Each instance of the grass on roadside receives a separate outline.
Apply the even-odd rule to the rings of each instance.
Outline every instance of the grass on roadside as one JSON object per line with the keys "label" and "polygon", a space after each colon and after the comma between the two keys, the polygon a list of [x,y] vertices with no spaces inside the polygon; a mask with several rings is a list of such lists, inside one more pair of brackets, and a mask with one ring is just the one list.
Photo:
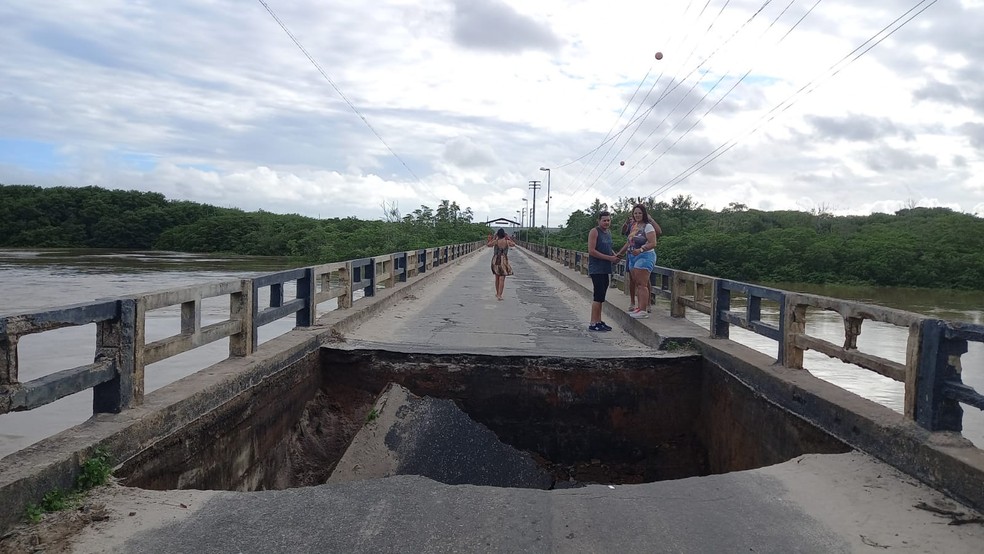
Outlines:
{"label": "grass on roadside", "polygon": [[112,464],[108,452],[100,447],[95,449],[90,457],[83,462],[72,490],[66,491],[59,489],[55,489],[46,493],[39,504],[32,504],[27,507],[25,516],[27,520],[33,523],[39,522],[43,514],[60,511],[78,505],[88,490],[106,483],[112,473]]}

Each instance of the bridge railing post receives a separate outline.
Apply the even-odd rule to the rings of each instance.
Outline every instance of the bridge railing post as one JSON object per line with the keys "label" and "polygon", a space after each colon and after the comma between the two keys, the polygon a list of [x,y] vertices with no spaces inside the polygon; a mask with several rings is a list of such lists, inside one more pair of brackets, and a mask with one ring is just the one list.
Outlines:
{"label": "bridge railing post", "polygon": [[686,292],[687,280],[681,273],[675,272],[672,278],[671,295],[671,317],[683,318],[686,314],[686,307],[683,301]]}
{"label": "bridge railing post", "polygon": [[962,385],[961,379],[958,360],[968,349],[967,340],[960,338],[948,338],[946,332],[946,322],[934,319],[928,319],[922,322],[922,344],[919,368],[916,383],[915,421],[921,426],[931,431],[961,431],[963,410],[958,400],[947,395],[945,389],[949,385]]}
{"label": "bridge railing post", "polygon": [[796,301],[796,295],[787,294],[784,301],[785,308],[782,314],[782,322],[783,334],[781,338],[780,353],[780,359],[783,366],[792,369],[803,369],[804,349],[796,344],[796,336],[806,333],[806,315],[807,305]]}
{"label": "bridge railing post", "polygon": [[5,386],[12,385],[18,382],[17,343],[19,338],[15,335],[3,333],[0,329],[0,386]]}
{"label": "bridge railing post", "polygon": [[230,295],[230,318],[240,321],[241,331],[230,336],[229,345],[229,357],[244,357],[252,354],[252,339],[253,325],[252,318],[253,310],[252,306],[254,301],[252,293],[253,288],[251,279],[242,279],[240,291]]}
{"label": "bridge railing post", "polygon": [[303,276],[296,281],[296,298],[304,300],[304,307],[297,312],[295,318],[296,325],[302,327],[308,327],[315,324],[316,316],[316,285],[313,267],[305,267]]}
{"label": "bridge railing post", "polygon": [[[147,300],[139,296],[136,300],[135,309],[134,350],[133,375],[132,380],[134,393],[131,405],[142,405],[144,396],[145,367],[146,327]],[[251,349],[255,347],[251,345]]]}
{"label": "bridge railing post", "polygon": [[722,317],[722,313],[730,311],[731,305],[731,291],[723,286],[725,282],[720,279],[714,279],[712,302],[712,316],[710,322],[710,336],[718,338],[729,338],[729,323]]}
{"label": "bridge railing post", "polygon": [[98,362],[105,359],[111,360],[115,369],[115,376],[112,380],[93,386],[93,413],[118,413],[134,404],[135,391],[143,392],[143,383],[135,387],[134,380],[135,348],[134,339],[136,324],[136,299],[125,298],[118,301],[119,307],[116,319],[98,322],[96,334],[96,353],[94,361]]}

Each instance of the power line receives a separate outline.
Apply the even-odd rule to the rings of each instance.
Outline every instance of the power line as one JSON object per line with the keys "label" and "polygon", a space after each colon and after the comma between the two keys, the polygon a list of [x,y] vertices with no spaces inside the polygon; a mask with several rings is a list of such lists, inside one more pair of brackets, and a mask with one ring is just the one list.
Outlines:
{"label": "power line", "polygon": [[339,96],[364,123],[369,129],[385,147],[403,166],[417,182],[436,198],[437,196],[416,174],[409,166],[388,144],[370,123],[366,117],[348,98],[340,89],[327,73],[293,34],[267,3],[263,0],[257,0],[278,24],[298,48],[331,86]]}
{"label": "power line", "polygon": [[[753,66],[749,66],[743,75],[735,81],[729,89],[721,96],[675,140],[669,146],[618,190],[622,189],[648,170],[660,159],[670,151],[682,140],[706,117],[726,98],[751,74]],[[732,73],[728,70],[717,80],[691,108],[655,145],[650,148],[643,158],[647,157],[677,129],[693,111],[697,109],[712,92]],[[813,10],[821,0],[816,0],[813,6],[802,16],[796,22],[776,43],[776,47],[783,42],[789,35]],[[774,18],[760,36],[760,41],[789,9],[796,0],[790,0],[789,4]],[[630,155],[634,155],[655,132],[658,125]],[[766,7],[764,3],[759,9],[742,27],[746,25]],[[626,174],[622,174],[615,181],[613,185],[624,179]],[[634,163],[630,170],[635,169],[641,162]],[[699,81],[695,81],[688,94],[693,90]],[[667,119],[672,111],[663,120]]]}
{"label": "power line", "polygon": [[[599,161],[589,173],[587,179],[591,177],[600,164],[607,156],[614,144],[629,127],[641,118],[644,119],[649,110],[642,115],[637,117],[638,111],[647,101],[663,76],[662,70],[659,75],[654,81],[646,95],[639,103],[626,124],[616,133],[612,136],[611,132],[617,125],[628,106],[635,97],[635,92],[620,113],[609,132],[599,145],[587,153],[569,162],[554,166],[559,169],[581,160],[590,155],[588,162],[582,166],[576,177],[570,181],[573,186],[581,179],[586,167],[592,165],[595,153],[607,144],[608,148]],[[712,0],[708,0],[695,18],[695,21],[700,19]],[[575,188],[570,194],[569,198],[573,199],[581,189],[588,184],[584,183]],[[693,4],[693,0],[690,0],[680,17],[685,18]],[[637,92],[645,82],[652,70],[652,64],[646,75],[640,82]],[[681,45],[685,43],[687,37],[686,33],[678,39]],[[674,36],[665,46],[676,41]],[[565,207],[569,207],[570,201]]]}
{"label": "power line", "polygon": [[[920,9],[920,5],[925,4],[928,0],[922,0],[870,37],[860,45],[829,67],[820,75],[809,82],[775,106],[759,119],[760,123],[753,128],[741,135],[737,135],[724,143],[652,192],[647,196],[655,196],[675,186],[731,149],[743,139],[757,132],[761,127],[775,119],[780,113],[784,112],[801,99],[796,97],[809,95],[822,83],[838,74],[838,73],[917,17],[938,1],[932,0]],[[913,14],[886,33],[886,31],[917,9],[916,13]],[[885,33],[881,38],[875,39]]]}
{"label": "power line", "polygon": [[[726,46],[733,40],[773,1],[771,0],[767,0],[741,25],[726,39],[719,43],[709,54],[705,56],[681,80],[674,79],[671,87],[661,93],[657,99],[643,114],[629,122],[619,133],[619,136],[623,132],[630,126],[637,122],[638,124],[624,144],[619,149],[616,154],[608,163],[603,171],[592,181],[581,186],[590,186],[596,183],[612,165],[634,136],[638,130],[659,104],[663,100],[689,79],[692,75],[703,67],[716,56],[716,54]],[[671,116],[687,97],[688,94],[701,82],[698,77],[691,86],[689,91],[680,98],[676,105],[674,105],[664,117],[650,133],[643,142],[652,136],[661,125]],[[726,0],[714,18],[710,23],[704,32],[704,36],[710,32],[729,4],[731,0]],[[697,41],[685,58],[689,60],[694,57],[697,49],[697,44],[701,41]],[[575,192],[571,196],[565,208],[570,207],[576,200],[576,192],[582,188],[578,187]],[[769,26],[770,29],[777,19],[787,11],[789,6],[787,6]],[[709,1],[699,13],[703,14],[709,4]],[[632,151],[633,154],[641,148],[642,143]],[[637,167],[640,162],[636,162],[631,168]],[[698,106],[696,105],[690,109],[690,113]],[[686,61],[681,64],[681,67],[686,67]],[[658,142],[650,151],[654,150],[659,144]],[[593,169],[588,178],[595,173]],[[703,95],[706,97],[710,90]],[[791,3],[796,0],[791,0]]]}

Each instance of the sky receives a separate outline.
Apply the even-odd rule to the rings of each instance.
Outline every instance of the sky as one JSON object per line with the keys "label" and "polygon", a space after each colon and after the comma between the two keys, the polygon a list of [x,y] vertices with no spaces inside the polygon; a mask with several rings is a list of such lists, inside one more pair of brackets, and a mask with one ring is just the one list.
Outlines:
{"label": "sky", "polygon": [[371,2],[324,0],[88,0],[84,2],[6,0],[0,12],[0,184],[86,186],[160,192],[169,199],[308,216],[378,219],[394,207],[403,216],[446,199],[472,211],[476,221],[504,218],[529,220],[535,207],[537,225],[563,226],[572,211],[628,197],[649,196],[668,202],[681,194],[714,211],[738,203],[753,209],[821,211],[839,215],[894,211],[911,206],[941,207],[984,216],[984,0],[759,0],[375,0]]}

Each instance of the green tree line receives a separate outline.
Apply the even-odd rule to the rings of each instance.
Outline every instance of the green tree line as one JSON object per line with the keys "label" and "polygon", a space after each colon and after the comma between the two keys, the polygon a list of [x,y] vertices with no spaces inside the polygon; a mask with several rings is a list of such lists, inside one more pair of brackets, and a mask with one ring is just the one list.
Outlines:
{"label": "green tree line", "polygon": [[[618,232],[635,204],[642,203],[664,232],[657,247],[659,265],[714,276],[756,283],[799,282],[980,290],[984,285],[984,219],[945,208],[906,208],[891,214],[878,213],[865,216],[835,216],[821,208],[811,212],[791,211],[759,211],[736,202],[718,212],[705,209],[689,196],[680,195],[668,202],[658,202],[651,198],[621,198],[612,207],[596,199],[587,209],[575,211],[569,218],[564,228],[550,235],[550,245],[586,251],[588,231],[596,224],[597,214],[604,210],[613,213],[613,236],[617,249],[625,242]],[[529,239],[542,241],[542,230],[534,230]]]}
{"label": "green tree line", "polygon": [[[810,282],[980,290],[984,281],[984,219],[942,208],[908,208],[889,215],[835,216],[819,208],[813,212],[752,210],[737,202],[718,212],[706,209],[687,195],[665,202],[649,198],[620,198],[612,207],[596,199],[588,208],[573,212],[562,229],[550,235],[550,244],[585,251],[587,234],[602,209],[613,213],[616,248],[625,242],[617,232],[635,203],[644,204],[664,232],[657,249],[660,265],[748,282]],[[102,189],[97,187],[49,187],[0,185],[0,247],[73,247],[170,250],[192,252],[225,252],[238,254],[290,256],[312,262],[343,261],[385,253],[483,239],[490,230],[483,224],[472,223],[473,212],[445,199],[435,208],[423,206],[403,216],[393,207],[384,206],[385,220],[323,219],[221,208],[192,202],[168,200],[159,193]],[[531,230],[522,239],[542,240],[542,230]]]}
{"label": "green tree line", "polygon": [[318,263],[355,259],[381,254],[484,239],[490,231],[486,225],[472,222],[473,214],[470,208],[461,209],[455,202],[443,201],[434,209],[424,205],[404,217],[392,206],[384,210],[385,220],[362,220],[351,217],[324,219],[222,208],[193,202],[168,200],[160,193],[103,189],[98,187],[44,187],[20,185],[0,185],[0,247],[42,248],[47,247],[139,249],[287,256]]}

